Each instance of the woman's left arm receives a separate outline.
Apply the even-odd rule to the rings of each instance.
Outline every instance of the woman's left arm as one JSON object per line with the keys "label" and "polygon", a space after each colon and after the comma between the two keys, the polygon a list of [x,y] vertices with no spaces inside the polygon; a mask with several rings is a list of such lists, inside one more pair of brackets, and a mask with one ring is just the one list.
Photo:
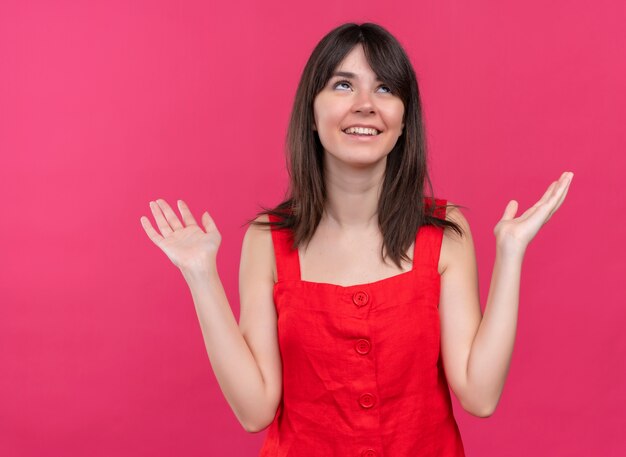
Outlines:
{"label": "woman's left arm", "polygon": [[[460,240],[450,237],[444,245],[447,264],[441,275],[441,292],[439,308],[441,328],[441,350],[446,377],[451,388],[466,411],[480,417],[487,417],[493,414],[500,398],[509,368],[514,345],[517,323],[521,271],[524,253],[530,241],[561,205],[567,193],[573,174],[566,171],[559,180],[552,183],[539,201],[516,219],[518,204],[514,199],[509,202],[502,218],[494,228],[496,239],[496,256],[484,316],[480,309],[476,258],[469,225],[461,212],[455,209],[449,211],[448,218],[460,224],[466,235]],[[445,229],[445,237],[449,237],[449,229]]]}

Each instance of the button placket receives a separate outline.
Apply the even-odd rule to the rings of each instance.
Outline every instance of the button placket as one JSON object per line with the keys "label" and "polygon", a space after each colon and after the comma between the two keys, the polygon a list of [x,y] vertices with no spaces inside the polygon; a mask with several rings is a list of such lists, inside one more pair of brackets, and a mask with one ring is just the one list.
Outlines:
{"label": "button placket", "polygon": [[[364,334],[361,338],[357,338],[354,342],[355,357],[362,358],[363,368],[367,367],[362,374],[367,378],[371,378],[372,382],[370,388],[376,388],[376,375],[373,361],[364,356],[370,353],[372,349],[372,341]],[[358,315],[362,316],[366,321],[369,310],[365,305],[372,305],[372,297],[366,292],[366,288],[352,291],[351,298],[353,304],[359,310]],[[358,396],[356,400],[365,415],[366,410],[373,408],[378,402],[377,397],[374,393],[368,392],[357,392]],[[370,447],[362,450],[360,454],[363,457],[376,457],[380,454],[374,449]],[[375,420],[376,413],[368,419],[362,418],[368,420]]]}

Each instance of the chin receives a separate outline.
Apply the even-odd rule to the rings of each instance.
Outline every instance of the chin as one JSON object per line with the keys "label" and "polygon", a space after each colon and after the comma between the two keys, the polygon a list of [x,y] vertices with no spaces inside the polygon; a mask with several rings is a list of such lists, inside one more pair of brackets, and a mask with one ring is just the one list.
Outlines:
{"label": "chin", "polygon": [[357,168],[365,168],[374,166],[382,162],[386,162],[387,154],[376,153],[372,152],[368,154],[364,152],[360,154],[358,152],[349,154],[335,154],[326,152],[325,157],[325,163],[332,162],[339,162]]}

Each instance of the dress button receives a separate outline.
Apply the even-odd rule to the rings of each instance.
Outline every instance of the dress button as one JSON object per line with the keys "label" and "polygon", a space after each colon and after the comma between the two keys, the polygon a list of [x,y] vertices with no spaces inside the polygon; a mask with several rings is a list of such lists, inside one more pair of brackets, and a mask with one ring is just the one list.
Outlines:
{"label": "dress button", "polygon": [[377,455],[376,451],[373,449],[366,449],[368,450],[364,450],[361,454],[361,457],[376,457]]}
{"label": "dress button", "polygon": [[375,396],[369,393],[365,393],[360,396],[359,401],[360,405],[364,408],[370,408],[374,406],[375,400]]}
{"label": "dress button", "polygon": [[356,351],[360,354],[364,355],[370,352],[371,345],[369,341],[366,339],[359,339],[356,344],[355,347]]}
{"label": "dress button", "polygon": [[361,291],[357,291],[353,296],[353,301],[358,307],[363,306],[367,304],[368,300],[368,296],[365,292]]}

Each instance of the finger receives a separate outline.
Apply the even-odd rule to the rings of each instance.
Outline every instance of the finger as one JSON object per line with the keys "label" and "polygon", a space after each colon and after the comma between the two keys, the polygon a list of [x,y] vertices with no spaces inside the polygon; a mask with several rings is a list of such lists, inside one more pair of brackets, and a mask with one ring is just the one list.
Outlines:
{"label": "finger", "polygon": [[[563,188],[563,185],[568,183],[569,174],[565,171],[558,180],[551,183],[540,199],[520,216],[520,219],[525,219],[534,215],[538,211],[544,218],[544,225],[551,215],[558,207],[554,200],[560,196]],[[560,202],[562,200],[556,200]]]}
{"label": "finger", "polygon": [[518,209],[518,202],[515,200],[510,200],[505,209],[504,213],[501,219],[504,220],[509,220],[513,219]]}
{"label": "finger", "polygon": [[156,221],[158,227],[161,233],[164,237],[169,235],[173,232],[167,221],[163,215],[161,209],[157,203],[151,200],[150,206],[152,213]]}
{"label": "finger", "polygon": [[184,228],[181,222],[178,217],[169,205],[164,199],[158,199],[157,203],[161,209],[170,227],[174,230],[179,230]]}
{"label": "finger", "polygon": [[196,225],[197,227],[197,223],[191,212],[185,202],[181,200],[178,200],[177,202],[179,210],[181,214],[185,226]]}
{"label": "finger", "polygon": [[552,193],[557,183],[558,182],[554,181],[549,186],[542,196],[535,204],[530,207],[519,216],[519,220],[524,220],[534,215],[537,210],[543,206]]}
{"label": "finger", "polygon": [[546,203],[551,208],[555,207],[558,202],[559,202],[564,190],[568,187],[570,180],[568,175],[563,175],[559,180],[556,187],[553,191],[550,197]]}
{"label": "finger", "polygon": [[564,189],[553,211],[553,213],[556,212],[563,202],[568,192],[569,188],[569,183]]}
{"label": "finger", "polygon": [[545,203],[546,203],[552,198],[556,195],[558,195],[559,190],[568,177],[567,172],[564,172],[561,176],[558,181],[553,181],[540,199],[533,207],[534,208],[540,206]]}
{"label": "finger", "polygon": [[155,244],[159,245],[163,238],[152,226],[150,221],[147,217],[143,216],[140,219],[141,224],[148,236]]}
{"label": "finger", "polygon": [[569,174],[563,183],[561,183],[557,192],[554,198],[556,199],[554,205],[549,214],[546,220],[546,223],[550,218],[558,209],[561,205],[565,198],[568,192],[572,179],[572,178]]}
{"label": "finger", "polygon": [[541,197],[534,206],[538,206],[542,204],[548,200],[553,193],[554,190],[558,184],[558,181],[553,181]]}
{"label": "finger", "polygon": [[217,231],[217,228],[215,223],[213,219],[207,211],[205,211],[202,216],[202,222],[204,227],[207,232],[212,231]]}

